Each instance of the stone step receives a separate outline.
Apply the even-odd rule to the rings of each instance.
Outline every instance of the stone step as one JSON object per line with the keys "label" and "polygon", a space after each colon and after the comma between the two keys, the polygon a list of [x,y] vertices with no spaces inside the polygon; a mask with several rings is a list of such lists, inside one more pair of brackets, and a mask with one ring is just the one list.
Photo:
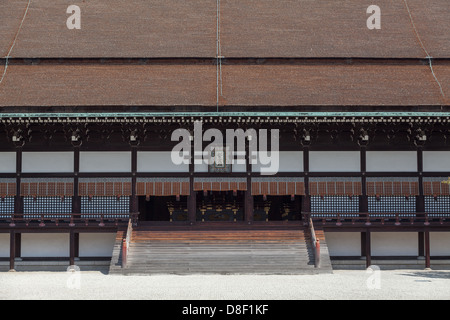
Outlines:
{"label": "stone step", "polygon": [[218,224],[219,227],[205,230],[197,228],[179,226],[170,230],[160,230],[155,227],[148,227],[144,230],[139,228],[133,232],[130,245],[127,266],[123,271],[124,274],[156,274],[173,273],[180,274],[201,273],[238,274],[243,273],[266,274],[293,274],[314,273],[313,255],[308,234],[300,227],[283,229],[282,226],[257,228],[248,228],[244,226],[235,229]]}

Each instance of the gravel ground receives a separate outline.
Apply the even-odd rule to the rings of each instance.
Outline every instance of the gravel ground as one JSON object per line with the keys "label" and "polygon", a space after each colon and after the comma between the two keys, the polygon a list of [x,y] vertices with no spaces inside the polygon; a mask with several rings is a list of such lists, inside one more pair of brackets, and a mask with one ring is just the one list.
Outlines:
{"label": "gravel ground", "polygon": [[340,271],[328,274],[292,276],[276,275],[198,275],[181,276],[171,275],[137,276],[125,276],[109,275],[96,271],[85,271],[72,273],[64,272],[0,272],[0,299],[91,299],[95,300],[104,299],[189,300],[281,300],[366,299],[424,299],[450,299],[450,271],[399,270],[393,271],[381,271],[369,273],[365,271]]}

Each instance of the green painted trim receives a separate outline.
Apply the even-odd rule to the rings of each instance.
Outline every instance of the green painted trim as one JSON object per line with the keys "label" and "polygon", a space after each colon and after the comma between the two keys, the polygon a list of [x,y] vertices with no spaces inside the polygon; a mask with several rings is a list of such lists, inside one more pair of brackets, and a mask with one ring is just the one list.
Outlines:
{"label": "green painted trim", "polygon": [[102,118],[136,118],[165,117],[169,118],[192,117],[196,118],[205,117],[287,117],[291,118],[300,117],[306,118],[317,117],[325,118],[332,117],[358,118],[365,117],[375,117],[379,118],[394,117],[450,117],[450,113],[446,112],[357,112],[353,113],[349,112],[191,112],[156,112],[152,113],[138,112],[133,113],[0,113],[0,119],[15,118]]}

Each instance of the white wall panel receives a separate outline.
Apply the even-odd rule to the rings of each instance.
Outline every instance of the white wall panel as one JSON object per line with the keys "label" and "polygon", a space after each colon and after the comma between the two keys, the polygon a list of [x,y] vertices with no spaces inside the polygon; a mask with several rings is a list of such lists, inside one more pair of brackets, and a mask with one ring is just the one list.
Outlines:
{"label": "white wall panel", "polygon": [[16,171],[16,153],[14,152],[0,152],[0,173],[15,173]]}
{"label": "white wall panel", "polygon": [[371,232],[371,244],[372,256],[418,256],[418,232]]}
{"label": "white wall panel", "polygon": [[330,256],[361,256],[361,234],[358,232],[326,232],[325,235],[328,248]]}
{"label": "white wall panel", "polygon": [[98,172],[131,172],[131,152],[80,152],[80,172],[89,172],[93,173]]}
{"label": "white wall panel", "polygon": [[209,171],[209,167],[208,164],[207,164],[203,162],[204,163],[198,164],[194,164],[194,171],[197,172],[207,172]]}
{"label": "white wall panel", "polygon": [[450,172],[450,152],[446,151],[424,151],[423,154],[423,171],[428,172]]}
{"label": "white wall panel", "polygon": [[4,258],[5,257],[9,257],[10,253],[10,237],[9,233],[0,233],[0,257]]}
{"label": "white wall panel", "polygon": [[21,257],[69,257],[70,253],[69,242],[69,233],[57,234],[45,234],[27,233],[23,233],[21,241],[22,246],[21,251]]}
{"label": "white wall panel", "polygon": [[79,246],[79,257],[111,257],[115,241],[116,235],[115,233],[80,233]]}
{"label": "white wall panel", "polygon": [[366,164],[368,172],[416,172],[418,168],[417,163],[417,152],[403,151],[389,151],[391,152],[383,151],[380,152],[376,151],[367,152],[367,162]]}
{"label": "white wall panel", "polygon": [[232,172],[245,173],[246,171],[246,164],[240,164],[234,163],[236,164],[232,164]]}
{"label": "white wall panel", "polygon": [[431,256],[450,256],[450,232],[430,232],[430,250]]}
{"label": "white wall panel", "polygon": [[74,152],[23,152],[22,157],[22,172],[27,173],[68,173],[73,172],[74,168]]}
{"label": "white wall panel", "polygon": [[189,172],[189,164],[182,164],[178,165],[174,164],[171,158],[171,152],[138,152],[137,157],[137,171],[140,172]]}
{"label": "white wall panel", "polygon": [[[256,164],[252,164],[252,172],[261,172],[261,169],[264,168],[268,169],[270,167],[277,171],[273,173],[282,172],[303,172],[304,167],[303,166],[303,152],[297,151],[281,151],[279,152],[268,153],[268,158],[271,158],[272,163],[268,164],[263,164],[260,162],[259,153],[258,155]],[[278,166],[275,166],[275,162],[278,158]]]}
{"label": "white wall panel", "polygon": [[360,167],[360,152],[356,151],[311,151],[309,154],[309,168],[311,172],[359,172],[361,168]]}

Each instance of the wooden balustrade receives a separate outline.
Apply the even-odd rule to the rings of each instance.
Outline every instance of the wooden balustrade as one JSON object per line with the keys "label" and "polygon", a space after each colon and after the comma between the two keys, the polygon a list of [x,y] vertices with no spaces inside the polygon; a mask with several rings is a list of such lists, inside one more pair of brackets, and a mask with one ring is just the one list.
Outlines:
{"label": "wooden balustrade", "polygon": [[377,225],[390,225],[394,226],[409,225],[421,225],[428,226],[432,224],[435,225],[446,225],[450,224],[450,214],[434,213],[308,213],[303,215],[309,218],[309,217],[316,223],[322,223],[322,225],[341,227],[340,226],[362,225],[366,226]]}
{"label": "wooden balustrade", "polygon": [[14,214],[4,220],[9,224],[10,227],[21,226],[37,226],[41,227],[52,226],[64,226],[66,225],[70,227],[81,226],[97,226],[101,227],[110,226],[114,226],[131,222],[135,225],[137,224],[138,213],[43,213],[39,214]]}
{"label": "wooden balustrade", "polygon": [[320,254],[321,256],[320,247],[320,242],[316,235],[314,227],[314,224],[310,214],[309,214],[305,216],[307,222],[308,230],[309,234],[310,232],[311,240],[311,244],[313,249],[315,262],[315,264],[314,262],[315,268],[320,268]]}

